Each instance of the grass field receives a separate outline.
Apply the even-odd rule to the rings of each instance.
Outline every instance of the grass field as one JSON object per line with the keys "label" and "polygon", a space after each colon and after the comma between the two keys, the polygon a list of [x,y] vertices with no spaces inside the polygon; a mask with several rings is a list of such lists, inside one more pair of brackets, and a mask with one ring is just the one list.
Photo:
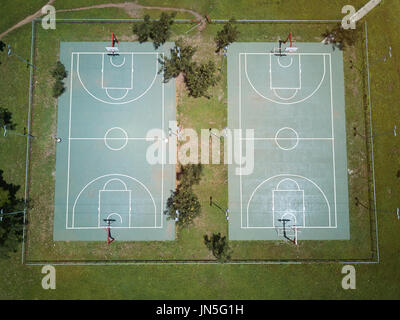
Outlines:
{"label": "grass field", "polygon": [[[1,261],[0,266],[9,276],[0,282],[1,298],[212,298],[220,299],[225,298],[400,298],[399,288],[387,285],[400,280],[397,271],[399,266],[398,223],[394,216],[387,213],[397,205],[395,195],[399,190],[399,179],[395,177],[399,166],[399,149],[389,135],[376,138],[375,160],[381,263],[372,265],[358,265],[358,290],[347,292],[341,289],[341,264],[274,266],[222,265],[200,266],[94,266],[57,267],[57,291],[46,292],[40,288],[41,268],[19,265],[20,253],[16,254],[11,261]],[[55,259],[69,259],[81,250],[90,251],[90,258],[112,258],[138,251],[133,244],[120,244],[112,251],[104,245],[80,244],[55,245],[52,249],[51,234],[54,178],[51,174],[54,169],[55,146],[50,139],[34,139],[32,147],[31,192],[34,208],[31,213],[29,230],[34,236],[29,238],[28,249],[32,249],[30,259],[40,259],[51,252]],[[46,81],[52,65],[43,61],[54,61],[59,47],[49,45],[54,39],[77,40],[108,40],[108,25],[90,25],[90,34],[86,26],[74,26],[74,32],[65,24],[60,24],[56,36],[38,29],[38,49],[36,53],[40,71],[35,80],[33,135],[39,137],[50,137],[55,131],[55,114],[56,102],[49,93],[52,84]],[[225,205],[227,201],[227,187],[221,188],[227,179],[226,166],[206,166],[202,183],[195,188],[203,207],[202,216],[191,229],[179,231],[176,248],[166,248],[154,243],[140,253],[143,257],[153,250],[162,252],[162,256],[211,258],[200,240],[204,232],[221,231],[226,232],[226,222],[222,214],[207,205],[210,192],[219,204]],[[362,199],[368,199],[368,189],[365,142],[361,137],[353,137],[351,129],[355,124],[361,132],[365,125],[363,111],[365,85],[361,73],[355,69],[345,70],[346,82],[354,84],[346,90],[346,111],[348,131],[348,165],[357,175],[350,184],[350,194],[356,194]],[[398,99],[398,88],[394,85],[399,79],[399,58],[395,55],[391,64],[376,63],[371,66],[373,120],[375,132],[390,130],[397,111],[393,107]],[[214,127],[223,128],[226,123],[226,75],[223,70],[221,82],[212,90],[212,100],[189,98],[184,91],[179,92],[178,116],[185,127],[202,128]],[[247,8],[245,2],[229,6],[230,14],[240,19],[246,11],[246,18],[300,18],[340,18],[340,9],[344,1],[321,1],[321,7],[300,11],[297,7],[302,1],[290,1],[285,5],[276,0],[263,15],[257,6]],[[0,81],[0,92],[13,92],[12,96],[1,94],[0,103],[11,110],[20,130],[24,128],[27,118],[27,87],[29,72],[19,61],[8,59],[4,55],[0,57],[2,72],[14,74],[8,82]],[[370,56],[372,61],[384,56],[387,45],[392,45],[394,53],[400,49],[393,34],[388,34],[381,19],[393,23],[391,28],[396,27],[395,12],[400,10],[400,5],[394,4],[392,10],[383,6],[368,16]],[[0,158],[7,180],[24,186],[25,145],[20,136],[0,140],[2,152]],[[201,34],[194,32],[190,34],[190,41],[200,47],[196,59],[211,58],[220,63],[220,57],[214,55],[212,38],[221,26],[207,26]],[[285,31],[285,26],[274,26],[272,30],[259,25],[240,26],[241,36],[240,41],[274,41],[274,35]],[[19,54],[28,57],[30,45],[30,26],[25,26],[3,39],[12,43]],[[59,14],[58,18],[65,17],[117,18],[129,17],[122,10],[110,8]],[[267,255],[276,256],[280,246],[262,247],[253,243],[244,243],[234,247],[235,256],[242,256],[249,252],[258,257]],[[317,40],[324,27],[318,28],[292,25],[293,33],[301,35],[298,41]],[[367,210],[355,206],[351,200],[352,227],[369,219]],[[371,238],[359,239],[350,255],[362,253],[368,257],[371,250]],[[362,68],[364,57],[359,50],[350,50],[345,57],[345,65],[349,66],[349,60],[355,61],[357,68]],[[146,1],[146,4],[185,7],[188,1]],[[224,3],[209,11],[213,18],[231,18],[222,14]],[[114,25],[113,32],[130,35],[130,25]],[[174,26],[174,37],[184,32],[189,26]],[[209,2],[202,2],[195,10],[208,11]],[[106,273],[113,285],[107,286],[102,280]],[[91,5],[94,1],[79,1],[80,6]],[[177,295],[171,296],[170,287],[176,288]],[[24,288],[15,282],[17,278],[25,283]],[[88,284],[83,289],[80,283],[82,279]],[[66,0],[62,6],[69,7]]]}

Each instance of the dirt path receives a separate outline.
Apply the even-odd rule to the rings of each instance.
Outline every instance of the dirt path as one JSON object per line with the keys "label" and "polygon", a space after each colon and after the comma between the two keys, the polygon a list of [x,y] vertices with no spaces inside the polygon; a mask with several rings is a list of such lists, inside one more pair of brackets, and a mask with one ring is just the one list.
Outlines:
{"label": "dirt path", "polygon": [[[96,5],[85,7],[70,9],[57,10],[56,12],[69,12],[87,10],[91,9],[108,8],[112,7],[121,8],[125,10],[130,16],[135,17],[139,10],[146,9],[150,10],[154,9],[155,10],[170,11],[187,12],[193,15],[196,20],[200,21],[198,28],[199,30],[203,30],[206,25],[206,21],[204,17],[199,13],[189,9],[179,8],[164,7],[152,6],[144,6],[134,3],[113,3]],[[4,32],[0,34],[0,39],[12,31],[22,26],[31,22],[42,15],[41,9],[32,15],[25,18],[15,25]],[[54,4],[55,0],[50,0],[47,4],[48,5]]]}

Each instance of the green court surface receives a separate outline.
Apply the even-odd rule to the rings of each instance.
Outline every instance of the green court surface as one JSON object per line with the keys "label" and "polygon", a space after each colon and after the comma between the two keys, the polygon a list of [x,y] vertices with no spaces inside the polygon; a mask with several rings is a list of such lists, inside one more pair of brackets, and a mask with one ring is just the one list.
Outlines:
{"label": "green court surface", "polygon": [[[111,226],[112,236],[117,240],[173,240],[175,236],[174,222],[166,219],[164,212],[166,201],[175,186],[175,165],[160,161],[156,163],[149,163],[146,156],[150,146],[157,147],[161,154],[161,158],[168,159],[169,145],[173,144],[172,137],[168,137],[168,128],[175,123],[175,80],[163,83],[163,75],[159,73],[160,67],[159,59],[173,47],[173,43],[167,43],[156,51],[151,43],[141,44],[133,42],[119,44],[120,54],[115,56],[108,55],[104,49],[110,43],[100,42],[61,42],[60,59],[68,71],[68,76],[65,80],[67,91],[59,98],[57,135],[62,141],[57,143],[54,240],[85,241],[106,241],[106,223],[103,219],[113,219]],[[161,132],[157,137],[148,134],[153,128]]]}
{"label": "green court surface", "polygon": [[[229,165],[229,204],[230,211],[229,232],[229,240],[276,240],[283,239],[283,219],[287,220],[285,230],[289,238],[293,238],[297,235],[297,240],[350,240],[346,144],[343,56],[341,51],[320,43],[299,43],[297,52],[279,56],[272,53],[277,43],[233,43],[228,50],[228,128],[242,130],[241,140],[234,151],[244,156],[254,147],[254,169],[246,170],[246,166],[235,163]],[[253,136],[245,130],[253,130]],[[246,164],[251,168],[251,161]]]}

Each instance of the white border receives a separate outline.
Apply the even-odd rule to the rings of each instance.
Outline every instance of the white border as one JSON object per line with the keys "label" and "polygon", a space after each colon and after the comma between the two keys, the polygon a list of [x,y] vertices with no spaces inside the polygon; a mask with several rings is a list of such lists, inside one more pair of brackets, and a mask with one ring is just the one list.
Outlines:
{"label": "white border", "polygon": [[[241,56],[244,55],[244,69],[245,77],[252,88],[255,92],[266,100],[278,104],[287,105],[291,105],[299,103],[309,99],[320,89],[326,77],[326,57],[329,57],[329,70],[330,74],[329,81],[330,88],[331,118],[331,137],[327,138],[303,138],[299,137],[295,140],[323,140],[330,141],[332,148],[332,162],[334,198],[334,223],[332,223],[331,208],[326,196],[322,189],[311,180],[302,176],[290,174],[282,174],[271,177],[265,180],[258,186],[254,190],[247,204],[246,219],[246,226],[243,225],[243,193],[242,170],[242,166],[239,167],[239,172],[240,206],[241,229],[271,229],[275,226],[267,227],[249,227],[249,213],[248,211],[249,205],[254,194],[260,185],[269,180],[278,176],[290,176],[299,177],[307,180],[314,184],[320,191],[323,195],[327,203],[329,210],[329,226],[304,226],[303,229],[328,228],[330,229],[337,228],[337,215],[336,192],[336,180],[335,157],[335,152],[334,145],[335,143],[333,113],[333,94],[332,71],[332,64],[331,53],[290,53],[290,55],[304,55],[323,56],[323,67],[324,69],[322,78],[316,89],[308,96],[298,101],[290,102],[279,102],[266,97],[256,90],[251,81],[247,72],[247,55],[273,55],[273,53],[261,53],[239,52],[238,57],[239,61],[238,65],[239,69],[239,128],[242,133],[242,87],[241,83],[242,75],[242,71]],[[241,138],[242,141],[249,140],[276,140],[276,137],[254,138]],[[242,156],[242,143],[240,143],[240,153]],[[271,57],[270,59],[270,69],[271,67]],[[301,67],[300,69],[300,79],[301,77]]]}
{"label": "white border", "polygon": [[[69,218],[69,212],[70,208],[69,201],[70,177],[71,155],[71,142],[75,140],[104,140],[104,137],[100,138],[87,138],[71,137],[72,109],[73,83],[74,70],[79,81],[86,92],[98,101],[108,104],[125,104],[136,101],[145,95],[153,86],[157,77],[159,64],[158,59],[158,55],[160,54],[164,56],[164,53],[154,52],[129,52],[132,56],[133,60],[133,54],[149,54],[156,55],[156,70],[154,78],[148,88],[140,95],[134,99],[126,102],[118,103],[112,103],[104,101],[92,95],[83,84],[79,74],[79,54],[102,54],[104,59],[105,52],[71,52],[71,59],[70,90],[68,142],[68,158],[67,163],[68,167],[67,171],[66,210],[66,223],[65,225],[67,230],[76,229],[99,229],[99,227],[75,227],[74,224],[74,210],[77,200],[83,191],[91,183],[101,178],[115,175],[124,176],[137,182],[148,192],[152,200],[154,207],[154,226],[150,227],[119,227],[126,229],[140,228],[155,229],[163,229],[164,195],[164,161],[161,165],[162,176],[161,181],[161,187],[160,220],[160,225],[157,224],[157,207],[151,193],[143,183],[132,177],[122,174],[115,173],[101,176],[94,179],[83,188],[77,196],[73,207],[71,227],[70,227],[68,222]],[[162,107],[162,132],[165,128],[164,122],[165,118],[165,92],[164,94],[165,84],[161,80],[162,99],[161,103]],[[137,140],[152,141],[147,137],[141,137],[129,138],[129,137],[125,140]],[[77,61],[76,72],[74,69],[74,55],[77,55]],[[166,148],[164,144],[162,144],[162,156],[165,157]],[[105,227],[100,227],[102,229]]]}

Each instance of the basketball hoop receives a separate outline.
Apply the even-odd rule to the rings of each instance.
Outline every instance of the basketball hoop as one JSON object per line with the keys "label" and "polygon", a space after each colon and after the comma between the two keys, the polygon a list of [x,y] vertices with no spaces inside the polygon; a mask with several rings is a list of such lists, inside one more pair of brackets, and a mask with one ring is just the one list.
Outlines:
{"label": "basketball hoop", "polygon": [[298,48],[296,47],[287,47],[286,49],[285,47],[285,52],[292,53],[293,53],[297,52]]}
{"label": "basketball hoop", "polygon": [[[290,32],[290,33],[285,41],[281,40],[279,40],[279,46],[278,48],[274,48],[273,53],[278,56],[283,56],[287,55],[285,53],[294,53],[298,50],[298,48],[293,46],[293,39],[292,32]],[[290,46],[285,48],[286,49],[282,50],[282,44],[286,44],[289,40],[290,42]],[[282,52],[286,52],[284,53]]]}
{"label": "basketball hoop", "polygon": [[103,219],[104,223],[105,221],[107,225],[106,229],[107,233],[107,244],[109,244],[115,240],[116,239],[112,237],[111,232],[111,223],[117,221],[114,219]]}
{"label": "basketball hoop", "polygon": [[287,223],[290,222],[290,219],[278,219],[279,222],[282,222],[282,226],[278,227],[275,227],[278,236],[284,238],[290,242],[296,245],[298,245],[298,226],[296,225],[288,226]]}
{"label": "basketball hoop", "polygon": [[119,45],[119,42],[117,38],[114,33],[112,33],[111,40],[111,47],[106,47],[106,50],[109,54],[114,55],[119,54],[119,48],[115,46],[115,43],[118,43]]}
{"label": "basketball hoop", "polygon": [[106,52],[107,50],[108,54],[113,55],[118,55],[119,53],[119,48],[117,47],[106,47]]}

